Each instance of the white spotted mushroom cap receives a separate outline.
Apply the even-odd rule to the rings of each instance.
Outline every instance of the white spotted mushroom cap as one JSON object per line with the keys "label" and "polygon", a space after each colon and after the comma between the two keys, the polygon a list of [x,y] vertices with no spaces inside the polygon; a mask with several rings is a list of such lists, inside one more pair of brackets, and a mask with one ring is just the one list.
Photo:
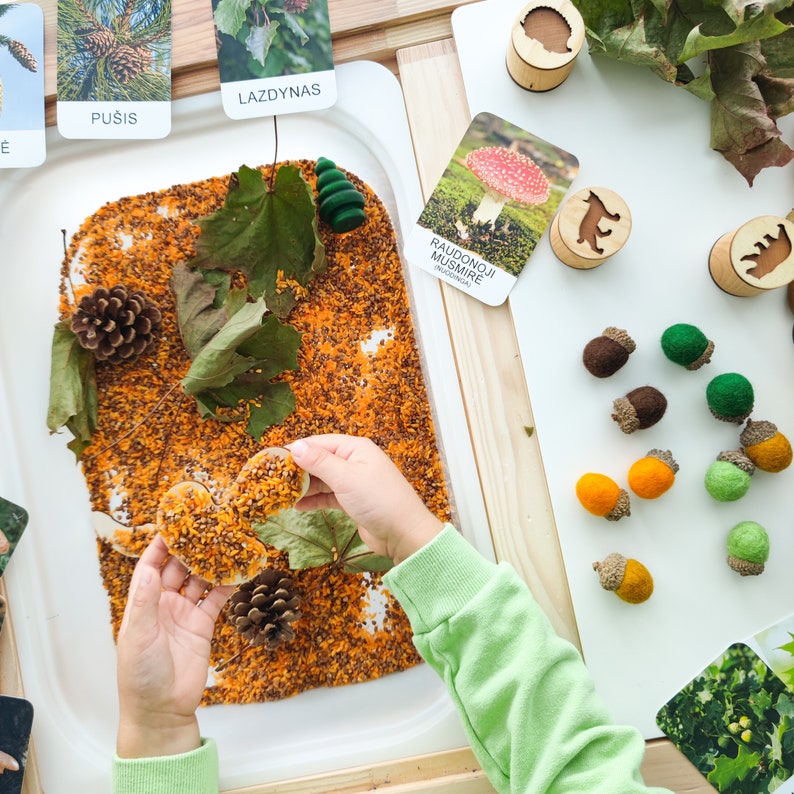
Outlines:
{"label": "white spotted mushroom cap", "polygon": [[546,201],[550,194],[550,184],[540,168],[528,157],[516,151],[502,147],[482,147],[469,153],[466,158],[466,165],[488,188],[516,202],[527,204],[539,204]]}

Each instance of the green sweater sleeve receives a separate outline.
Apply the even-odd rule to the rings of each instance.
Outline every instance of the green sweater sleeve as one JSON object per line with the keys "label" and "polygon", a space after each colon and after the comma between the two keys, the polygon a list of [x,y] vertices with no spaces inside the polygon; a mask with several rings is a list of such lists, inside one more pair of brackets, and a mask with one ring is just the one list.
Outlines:
{"label": "green sweater sleeve", "polygon": [[644,786],[639,770],[645,743],[636,729],[614,725],[577,650],[557,634],[517,573],[507,563],[494,564],[486,560],[449,524],[437,538],[386,574],[383,580],[409,616],[417,649],[444,681],[457,708],[474,753],[497,791],[539,794],[642,794],[669,792]]}
{"label": "green sweater sleeve", "polygon": [[218,794],[219,786],[218,782],[219,774],[217,748],[213,739],[204,739],[201,746],[195,750],[178,755],[135,759],[123,759],[114,754],[113,760],[113,794]]}

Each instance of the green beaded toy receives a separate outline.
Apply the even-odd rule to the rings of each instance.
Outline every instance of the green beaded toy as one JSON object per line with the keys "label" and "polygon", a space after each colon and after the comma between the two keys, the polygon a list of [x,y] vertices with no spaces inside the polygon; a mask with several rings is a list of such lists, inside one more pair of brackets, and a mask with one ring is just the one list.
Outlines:
{"label": "green beaded toy", "polygon": [[363,224],[366,218],[363,208],[365,204],[365,198],[338,168],[334,162],[321,156],[316,162],[315,171],[317,178],[318,203],[320,219],[328,223],[334,232],[338,234],[350,231]]}

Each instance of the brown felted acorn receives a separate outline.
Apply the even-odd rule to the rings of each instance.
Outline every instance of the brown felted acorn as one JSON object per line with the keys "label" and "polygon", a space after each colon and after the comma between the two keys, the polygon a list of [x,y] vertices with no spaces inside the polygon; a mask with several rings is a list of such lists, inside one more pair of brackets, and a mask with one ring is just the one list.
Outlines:
{"label": "brown felted acorn", "polygon": [[659,390],[651,386],[642,386],[629,392],[623,397],[614,400],[612,418],[624,433],[630,434],[640,429],[645,429],[654,425],[661,420],[666,410],[667,404],[667,399]]}
{"label": "brown felted acorn", "polygon": [[263,646],[271,650],[294,638],[294,630],[291,624],[302,615],[298,608],[300,597],[294,592],[292,579],[276,569],[266,567],[253,579],[240,585],[231,595],[229,617],[236,631],[248,639],[251,646]]}
{"label": "brown felted acorn", "polygon": [[600,378],[609,377],[617,371],[627,362],[630,355],[636,348],[636,344],[625,330],[610,326],[604,329],[601,336],[596,337],[588,342],[583,351],[582,358],[585,368],[594,376]]}

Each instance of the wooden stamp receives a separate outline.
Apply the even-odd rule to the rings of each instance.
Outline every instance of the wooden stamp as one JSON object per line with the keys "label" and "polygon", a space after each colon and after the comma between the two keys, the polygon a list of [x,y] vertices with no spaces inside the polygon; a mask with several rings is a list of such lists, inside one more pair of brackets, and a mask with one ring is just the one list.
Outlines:
{"label": "wooden stamp", "polygon": [[532,0],[521,12],[513,24],[506,59],[508,72],[516,83],[527,90],[541,92],[553,89],[565,80],[572,69],[584,41],[584,23],[580,13],[569,0]]}
{"label": "wooden stamp", "polygon": [[577,192],[568,199],[554,218],[550,227],[550,241],[555,254],[565,264],[578,269],[589,269],[597,267],[623,247],[631,232],[631,217],[628,207],[620,196],[605,187],[588,187]]}
{"label": "wooden stamp", "polygon": [[786,285],[794,281],[794,223],[786,218],[774,216],[760,216],[749,221],[733,231],[725,234],[716,241],[709,254],[709,270],[714,281],[722,290],[734,296],[745,297],[757,295]]}

